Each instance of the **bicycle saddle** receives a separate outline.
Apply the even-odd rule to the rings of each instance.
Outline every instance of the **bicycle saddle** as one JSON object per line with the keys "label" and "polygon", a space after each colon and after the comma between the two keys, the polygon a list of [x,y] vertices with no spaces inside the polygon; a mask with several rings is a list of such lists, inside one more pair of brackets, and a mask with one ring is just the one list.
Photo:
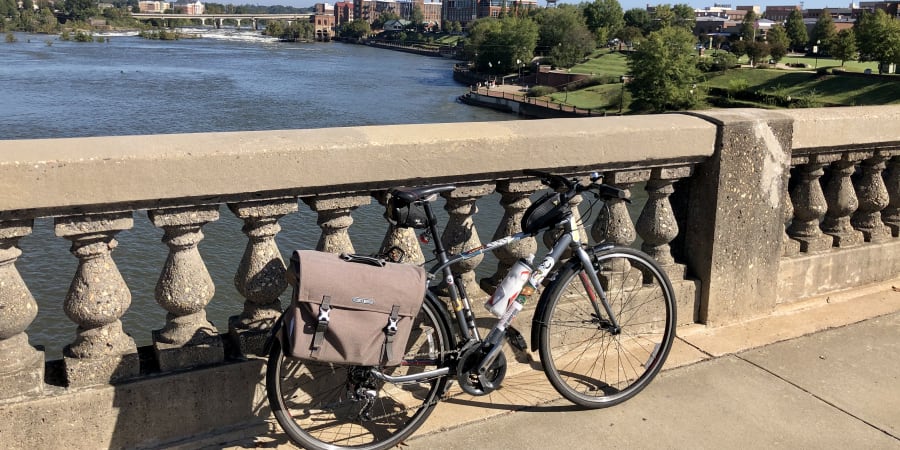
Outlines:
{"label": "bicycle saddle", "polygon": [[457,186],[449,185],[439,185],[435,186],[413,187],[399,187],[391,190],[391,194],[407,202],[413,202],[422,200],[431,201],[427,197],[437,194],[454,190]]}

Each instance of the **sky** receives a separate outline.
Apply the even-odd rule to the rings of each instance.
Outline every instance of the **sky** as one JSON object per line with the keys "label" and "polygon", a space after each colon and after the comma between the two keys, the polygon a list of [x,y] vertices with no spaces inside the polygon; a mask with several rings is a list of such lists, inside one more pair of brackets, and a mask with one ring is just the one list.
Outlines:
{"label": "sky", "polygon": [[[827,7],[838,8],[846,8],[850,6],[850,0],[806,0],[801,2],[797,0],[769,0],[764,2],[743,0],[732,2],[725,0],[714,0],[710,1],[694,0],[619,0],[623,10],[646,7],[648,4],[653,5],[667,3],[671,4],[686,3],[695,8],[703,8],[718,3],[729,4],[733,6],[753,5],[760,6],[764,12],[766,5],[784,5],[803,4],[803,8],[823,8]],[[217,3],[231,3],[237,5],[243,4],[276,5],[299,7],[309,7],[317,3],[327,3],[323,0],[217,0]],[[593,0],[557,0],[561,3],[576,4]],[[537,0],[540,6],[546,6],[546,0]],[[335,0],[331,0],[326,2],[334,4]]]}

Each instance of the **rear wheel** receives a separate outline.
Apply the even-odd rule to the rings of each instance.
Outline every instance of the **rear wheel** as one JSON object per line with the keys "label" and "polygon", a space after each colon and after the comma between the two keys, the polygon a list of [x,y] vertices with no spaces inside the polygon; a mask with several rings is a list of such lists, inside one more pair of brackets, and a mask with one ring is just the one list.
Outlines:
{"label": "rear wheel", "polygon": [[652,259],[644,253],[628,248],[612,248],[596,255],[594,267],[619,328],[613,326],[605,310],[599,303],[599,293],[595,293],[586,272],[577,264],[567,266],[549,289],[547,301],[540,318],[539,347],[542,363],[549,380],[559,393],[572,402],[590,408],[608,407],[625,401],[644,389],[660,370],[668,355],[675,335],[676,307],[672,287],[666,275]]}
{"label": "rear wheel", "polygon": [[[397,384],[381,381],[371,373],[371,367],[324,364],[301,360],[285,355],[277,339],[269,355],[266,378],[267,394],[272,410],[281,427],[294,443],[309,449],[355,448],[360,449],[384,449],[395,446],[421,426],[445,391],[448,380],[447,376],[416,382]],[[454,345],[446,314],[437,300],[427,297],[414,323],[403,362],[400,366],[383,369],[383,373],[394,377],[418,373],[439,368]]]}

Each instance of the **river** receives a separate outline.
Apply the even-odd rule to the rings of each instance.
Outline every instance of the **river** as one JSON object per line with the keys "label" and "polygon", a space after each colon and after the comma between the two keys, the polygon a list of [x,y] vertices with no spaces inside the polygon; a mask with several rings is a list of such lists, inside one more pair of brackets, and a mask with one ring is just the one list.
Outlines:
{"label": "river", "polygon": [[[516,117],[456,102],[456,98],[467,90],[451,78],[453,61],[342,43],[282,43],[245,30],[188,29],[203,38],[172,41],[153,41],[122,34],[106,35],[108,42],[81,43],[61,40],[54,36],[16,33],[17,43],[0,43],[0,139],[22,139],[336,127],[368,125],[512,120]],[[64,314],[62,304],[77,265],[68,241],[54,236],[52,219],[37,219],[33,233],[19,241],[23,254],[15,264],[39,305],[39,314],[28,330],[31,344],[44,346],[49,358],[59,358],[63,346],[75,338],[75,325]],[[151,344],[150,331],[165,324],[165,311],[154,301],[154,288],[169,249],[161,243],[162,231],[152,226],[143,211],[134,213],[135,227],[118,235],[114,258],[131,291],[133,302],[121,321],[138,345]],[[242,301],[232,282],[246,242],[239,220],[223,207],[220,220],[203,227],[205,238],[198,246],[216,285],[216,293],[206,310],[221,333],[227,331],[227,316],[240,314]],[[301,212],[282,219],[278,243],[285,256],[294,248],[314,248],[319,234],[314,214],[301,203]],[[357,209],[351,235],[360,254],[376,251],[386,228],[377,205]],[[484,200],[483,213],[495,224],[502,213],[495,198]],[[481,230],[482,237],[489,239],[494,230]]]}

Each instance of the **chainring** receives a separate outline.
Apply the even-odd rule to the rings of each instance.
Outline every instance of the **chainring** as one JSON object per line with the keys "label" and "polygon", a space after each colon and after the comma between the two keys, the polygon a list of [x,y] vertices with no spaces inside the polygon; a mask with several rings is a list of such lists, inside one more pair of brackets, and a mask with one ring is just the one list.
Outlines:
{"label": "chainring", "polygon": [[457,367],[457,378],[461,388],[465,392],[474,396],[480,396],[488,394],[492,392],[499,387],[505,376],[507,368],[507,362],[504,354],[501,350],[496,358],[491,364],[488,369],[484,374],[479,374],[476,369],[488,352],[479,345],[475,345],[463,351]]}

